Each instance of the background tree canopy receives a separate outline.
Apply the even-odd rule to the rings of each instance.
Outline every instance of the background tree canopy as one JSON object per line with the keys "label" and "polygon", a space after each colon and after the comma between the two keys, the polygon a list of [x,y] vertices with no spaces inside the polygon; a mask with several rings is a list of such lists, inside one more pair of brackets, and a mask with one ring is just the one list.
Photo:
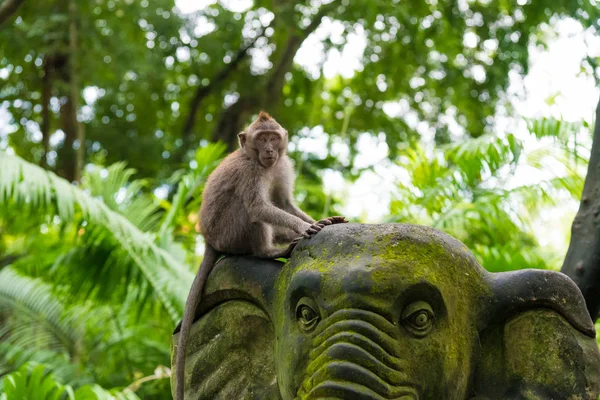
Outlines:
{"label": "background tree canopy", "polygon": [[[561,118],[522,119],[508,88],[515,77],[528,75],[531,53],[545,47],[561,21],[573,21],[588,33],[597,34],[600,27],[600,5],[593,1],[504,0],[350,1],[223,0],[219,1],[128,0],[60,1],[0,0],[0,378],[0,398],[126,398],[161,399],[169,396],[169,337],[180,316],[198,259],[197,214],[204,180],[226,152],[236,148],[236,135],[263,108],[290,131],[290,152],[298,174],[296,194],[301,206],[315,218],[341,213],[347,199],[329,188],[332,175],[351,185],[384,165],[385,180],[392,185],[390,207],[383,220],[425,224],[444,230],[466,243],[486,269],[561,268],[565,249],[542,245],[534,227],[562,203],[600,198],[600,186],[591,173],[583,189],[587,168],[600,163],[600,139],[592,142],[593,120],[566,121]],[[600,254],[600,228],[573,225],[574,233],[596,245],[571,250],[563,268],[581,276],[578,285],[589,292],[600,291],[600,267],[593,269]],[[587,52],[579,71],[600,83],[600,53]],[[342,72],[328,70],[328,62],[351,51],[357,56]],[[378,144],[382,156],[360,152],[364,139]],[[507,117],[522,122],[519,133],[502,126]],[[565,243],[574,214],[570,212],[563,223]]]}

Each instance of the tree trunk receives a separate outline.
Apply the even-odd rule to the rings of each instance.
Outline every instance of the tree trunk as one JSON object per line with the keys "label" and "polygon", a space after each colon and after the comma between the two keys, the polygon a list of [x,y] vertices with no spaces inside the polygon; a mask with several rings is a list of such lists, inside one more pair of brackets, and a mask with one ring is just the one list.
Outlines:
{"label": "tree trunk", "polygon": [[47,54],[44,59],[44,75],[42,79],[42,91],[41,95],[42,117],[41,128],[43,152],[40,164],[42,168],[47,168],[47,155],[49,151],[50,121],[51,114],[49,105],[51,96],[52,79],[51,74],[53,68],[51,58]]}
{"label": "tree trunk", "polygon": [[583,294],[590,314],[593,320],[600,318],[600,101],[596,110],[596,116],[593,140],[588,169],[579,210],[572,225],[570,245],[562,267],[561,271],[570,277],[579,287]]}
{"label": "tree trunk", "polygon": [[77,162],[76,161],[77,156],[73,145],[77,135],[77,129],[76,125],[77,121],[76,116],[76,111],[70,95],[62,98],[63,103],[60,109],[60,114],[61,128],[65,135],[62,148],[58,151],[57,170],[57,174],[70,182],[76,181],[77,175],[75,171]]}
{"label": "tree trunk", "polygon": [[74,118],[72,122],[75,129],[75,136],[78,141],[78,146],[76,150],[75,167],[75,173],[74,175],[75,181],[79,182],[83,168],[85,149],[85,133],[82,124],[77,121],[77,112],[79,109],[79,99],[78,64],[78,40],[77,11],[76,0],[71,0],[69,6],[70,25],[69,30],[69,50],[70,72],[70,99],[74,111],[71,117]]}
{"label": "tree trunk", "polygon": [[249,43],[241,48],[231,62],[228,64],[214,76],[206,86],[198,87],[190,104],[190,110],[186,118],[182,133],[182,137],[183,143],[180,149],[174,156],[174,161],[178,162],[182,162],[188,149],[192,146],[192,140],[194,128],[196,120],[196,115],[203,100],[220,87],[222,83],[226,81],[237,69],[241,62],[247,58],[248,52],[254,45],[258,39],[264,35],[266,28],[264,28],[261,33],[256,35]]}
{"label": "tree trunk", "polygon": [[230,151],[236,148],[238,142],[237,139],[237,135],[242,131],[244,123],[250,114],[258,108],[260,103],[256,96],[241,98],[234,104],[222,112],[220,119],[213,133],[213,141],[221,141],[225,143]]}
{"label": "tree trunk", "polygon": [[[65,134],[65,138],[62,149],[60,150],[58,163],[60,167],[56,169],[58,174],[71,182],[79,182],[83,166],[85,147],[85,139],[82,127],[77,118],[77,114],[79,107],[79,92],[77,61],[78,48],[77,39],[78,34],[76,16],[77,18],[76,0],[70,0],[68,4],[69,25],[68,38],[68,53],[66,56],[66,62],[60,64],[59,76],[64,84],[61,85],[63,93],[62,102],[60,112],[61,128]],[[75,141],[78,141],[77,147]]]}
{"label": "tree trunk", "polygon": [[16,12],[19,7],[25,0],[6,0],[0,4],[0,26]]}

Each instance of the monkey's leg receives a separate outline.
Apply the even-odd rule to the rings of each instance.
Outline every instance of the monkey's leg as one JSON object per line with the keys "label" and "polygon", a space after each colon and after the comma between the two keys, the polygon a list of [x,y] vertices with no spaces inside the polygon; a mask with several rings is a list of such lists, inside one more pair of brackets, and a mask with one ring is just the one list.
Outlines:
{"label": "monkey's leg", "polygon": [[284,257],[284,255],[290,252],[289,248],[283,249],[275,247],[273,243],[274,235],[273,227],[268,224],[261,222],[253,223],[253,230],[254,234],[252,238],[252,252],[255,257],[270,259]]}
{"label": "monkey's leg", "polygon": [[[291,254],[298,243],[303,239],[310,236],[312,233],[307,232],[302,236],[297,236],[291,239],[288,246],[284,249],[280,251],[276,258],[290,258]],[[340,223],[345,223],[347,222],[344,217],[330,217],[320,221],[315,224],[322,229],[327,225],[335,224]],[[321,223],[324,221],[326,224]]]}
{"label": "monkey's leg", "polygon": [[298,237],[298,234],[293,230],[289,228],[278,226],[273,226],[274,236],[274,242],[279,244],[283,243],[288,244],[293,240]]}
{"label": "monkey's leg", "polygon": [[[260,258],[272,259],[275,258],[289,258],[296,245],[302,238],[307,237],[320,231],[325,226],[321,224],[314,224],[305,232],[303,236],[297,237],[285,248],[279,248],[273,245],[274,233],[274,228],[269,224],[258,222],[253,227],[253,231],[255,234],[252,240],[252,245],[253,255]],[[313,229],[318,227],[318,231]]]}

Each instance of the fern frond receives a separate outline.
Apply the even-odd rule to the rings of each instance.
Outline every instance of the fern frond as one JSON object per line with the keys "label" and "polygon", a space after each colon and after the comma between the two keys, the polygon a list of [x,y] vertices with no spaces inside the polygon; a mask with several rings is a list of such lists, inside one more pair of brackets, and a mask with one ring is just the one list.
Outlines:
{"label": "fern frond", "polygon": [[471,138],[465,141],[448,146],[444,154],[448,164],[456,167],[465,177],[467,182],[475,183],[481,180],[483,174],[494,175],[496,171],[505,166],[510,164],[515,165],[519,160],[522,150],[522,144],[513,135],[509,135],[505,138],[501,138],[493,135],[484,135],[478,138]]}
{"label": "fern frond", "polygon": [[36,363],[28,363],[9,375],[5,376],[2,382],[0,382],[0,389],[4,392],[0,398],[4,400],[58,400],[62,399],[75,400],[141,400],[131,389],[117,389],[107,390],[96,384],[86,385],[75,391],[71,386],[63,384],[56,380],[54,375],[45,365]]}
{"label": "fern frond", "polygon": [[52,173],[5,152],[0,152],[0,206],[18,210],[34,210],[57,215],[61,221],[76,221],[76,212],[81,213],[81,218],[91,225],[104,227],[114,238],[123,252],[123,257],[127,257],[136,268],[140,270],[156,294],[162,305],[167,311],[173,322],[177,322],[182,313],[184,302],[192,277],[191,271],[154,243],[152,235],[141,231],[130,222],[127,218],[112,210],[104,203]]}
{"label": "fern frond", "polygon": [[[37,337],[36,341],[40,341],[40,335],[46,332],[51,334],[52,338],[69,352],[74,352],[74,344],[81,339],[82,331],[69,319],[64,318],[64,306],[51,291],[51,287],[40,280],[20,275],[8,266],[0,271],[0,313],[10,308],[21,320],[26,318],[25,328],[30,327],[34,324],[38,327],[31,332]],[[12,330],[18,329],[18,325],[13,325]],[[27,347],[21,342],[22,347]]]}

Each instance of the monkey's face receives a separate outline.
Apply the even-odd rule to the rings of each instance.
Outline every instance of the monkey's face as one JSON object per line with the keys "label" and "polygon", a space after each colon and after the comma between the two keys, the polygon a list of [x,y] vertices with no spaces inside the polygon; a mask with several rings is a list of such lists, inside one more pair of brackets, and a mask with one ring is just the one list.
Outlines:
{"label": "monkey's face", "polygon": [[284,154],[284,149],[285,139],[281,133],[270,131],[263,131],[258,133],[254,136],[251,144],[257,160],[260,164],[266,168],[268,168],[276,164],[280,157],[280,156]]}

